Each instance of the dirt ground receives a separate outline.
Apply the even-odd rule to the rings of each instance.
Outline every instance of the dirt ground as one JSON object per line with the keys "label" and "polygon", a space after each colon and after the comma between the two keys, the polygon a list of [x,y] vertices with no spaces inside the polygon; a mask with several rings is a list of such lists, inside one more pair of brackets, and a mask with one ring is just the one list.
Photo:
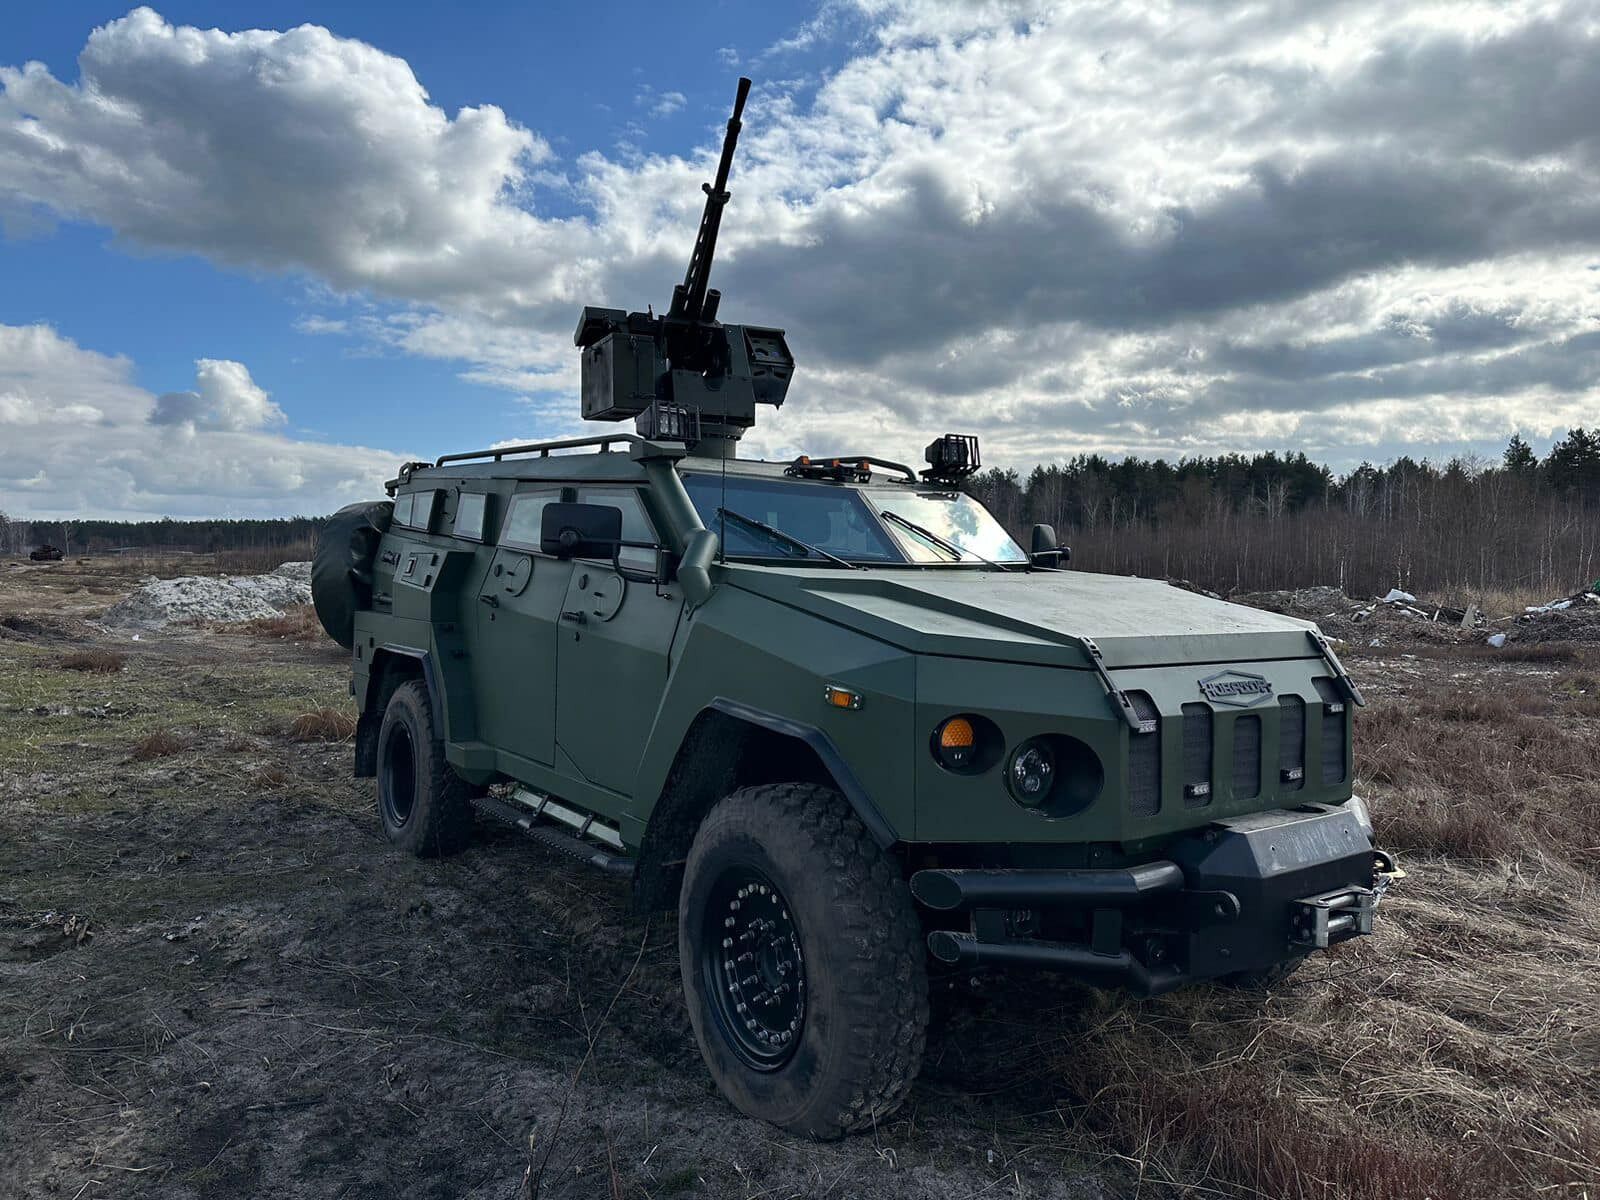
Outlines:
{"label": "dirt ground", "polygon": [[[1007,1197],[1600,1195],[1600,922],[1592,915],[1600,810],[1600,703],[1585,659],[1530,661],[1383,650],[1350,661],[1374,701],[1358,723],[1362,782],[1411,874],[1384,905],[1381,934],[1317,959],[1272,995],[1203,988],[1143,1003],[1036,978],[998,980],[941,1000],[924,1069],[904,1109],[874,1133],[823,1146],[799,1141],[733,1113],[708,1082],[682,1010],[672,919],[630,916],[624,886],[492,828],[460,857],[427,863],[395,853],[379,834],[369,781],[351,780],[344,656],[301,621],[247,630],[105,631],[90,620],[135,583],[118,565],[0,565],[0,1197],[568,1197]],[[1473,759],[1435,729],[1453,721],[1456,736],[1488,731],[1481,773],[1503,763],[1519,793],[1509,840],[1465,841],[1449,781]],[[1562,849],[1568,802],[1586,813]]]}

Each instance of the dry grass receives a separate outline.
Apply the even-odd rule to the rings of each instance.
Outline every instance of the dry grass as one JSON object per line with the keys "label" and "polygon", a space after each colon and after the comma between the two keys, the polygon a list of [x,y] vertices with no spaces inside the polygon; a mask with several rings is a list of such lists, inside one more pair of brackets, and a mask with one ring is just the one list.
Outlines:
{"label": "dry grass", "polygon": [[297,642],[322,639],[326,637],[313,607],[309,605],[288,607],[282,616],[256,619],[230,626],[230,630],[257,636]]}
{"label": "dry grass", "polygon": [[118,673],[126,666],[127,657],[124,653],[100,648],[72,652],[63,657],[59,665],[64,669],[95,673]]}
{"label": "dry grass", "polygon": [[267,573],[286,562],[311,560],[316,545],[311,538],[278,546],[218,551],[215,556],[215,570],[221,574],[239,575]]}
{"label": "dry grass", "polygon": [[356,728],[356,718],[348,713],[331,707],[324,707],[295,717],[289,723],[289,735],[292,740],[303,742],[319,741],[336,742],[346,741],[353,736]]}
{"label": "dry grass", "polygon": [[159,730],[148,735],[135,744],[130,756],[132,761],[143,762],[180,753],[190,748],[193,743],[189,737],[170,730]]}

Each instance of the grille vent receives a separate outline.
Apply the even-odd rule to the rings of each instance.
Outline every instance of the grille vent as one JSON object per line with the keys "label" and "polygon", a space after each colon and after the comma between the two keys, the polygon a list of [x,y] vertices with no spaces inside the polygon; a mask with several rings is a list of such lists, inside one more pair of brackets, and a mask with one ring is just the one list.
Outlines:
{"label": "grille vent", "polygon": [[1182,706],[1183,726],[1183,765],[1184,803],[1186,808],[1197,808],[1207,806],[1212,799],[1213,720],[1211,708],[1202,704],[1186,704]]}
{"label": "grille vent", "polygon": [[1136,714],[1141,721],[1155,722],[1155,730],[1145,733],[1133,733],[1130,738],[1129,759],[1129,810],[1132,815],[1142,817],[1153,816],[1159,812],[1161,779],[1160,754],[1159,710],[1146,693],[1136,691],[1128,694]]}
{"label": "grille vent", "polygon": [[1322,701],[1321,732],[1321,782],[1325,785],[1341,783],[1345,777],[1345,749],[1347,738],[1348,709],[1342,692],[1331,678],[1319,677],[1312,680]]}
{"label": "grille vent", "polygon": [[1297,695],[1280,697],[1279,753],[1278,758],[1280,788],[1284,791],[1298,791],[1304,786],[1306,717],[1304,701]]}
{"label": "grille vent", "polygon": [[1259,796],[1262,741],[1262,726],[1260,716],[1252,714],[1238,717],[1233,724],[1232,780],[1234,798],[1242,800]]}

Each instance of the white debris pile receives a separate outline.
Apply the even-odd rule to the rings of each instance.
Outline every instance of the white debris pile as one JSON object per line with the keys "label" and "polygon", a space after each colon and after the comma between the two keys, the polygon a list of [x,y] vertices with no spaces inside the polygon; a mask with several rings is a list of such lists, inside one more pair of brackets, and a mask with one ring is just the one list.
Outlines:
{"label": "white debris pile", "polygon": [[158,628],[179,620],[203,623],[234,623],[281,616],[286,607],[311,603],[310,562],[288,562],[265,575],[222,577],[189,576],[167,579],[148,578],[137,590],[107,611],[102,620],[107,625],[121,627]]}
{"label": "white debris pile", "polygon": [[1535,615],[1569,610],[1576,606],[1600,606],[1600,593],[1589,591],[1581,591],[1568,597],[1550,601],[1543,605],[1525,607],[1525,614]]}

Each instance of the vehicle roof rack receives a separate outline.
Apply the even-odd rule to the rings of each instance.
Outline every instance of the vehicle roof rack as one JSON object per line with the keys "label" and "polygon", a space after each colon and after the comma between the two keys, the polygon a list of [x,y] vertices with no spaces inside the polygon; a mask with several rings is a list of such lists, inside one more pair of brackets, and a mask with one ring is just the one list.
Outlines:
{"label": "vehicle roof rack", "polygon": [[598,446],[603,453],[613,444],[626,444],[630,446],[643,443],[647,440],[634,433],[614,433],[602,436],[520,444],[440,456],[432,465],[438,467],[450,463],[489,458],[498,463],[508,456],[537,453],[541,457],[549,457],[550,451]]}
{"label": "vehicle roof rack", "polygon": [[914,484],[921,482],[914,470],[905,464],[865,454],[842,454],[823,456],[800,456],[786,467],[786,475],[804,475],[806,467],[815,467],[824,472],[828,469],[828,464],[841,464],[846,468],[858,463],[864,463],[903,473],[906,477],[905,481]]}

